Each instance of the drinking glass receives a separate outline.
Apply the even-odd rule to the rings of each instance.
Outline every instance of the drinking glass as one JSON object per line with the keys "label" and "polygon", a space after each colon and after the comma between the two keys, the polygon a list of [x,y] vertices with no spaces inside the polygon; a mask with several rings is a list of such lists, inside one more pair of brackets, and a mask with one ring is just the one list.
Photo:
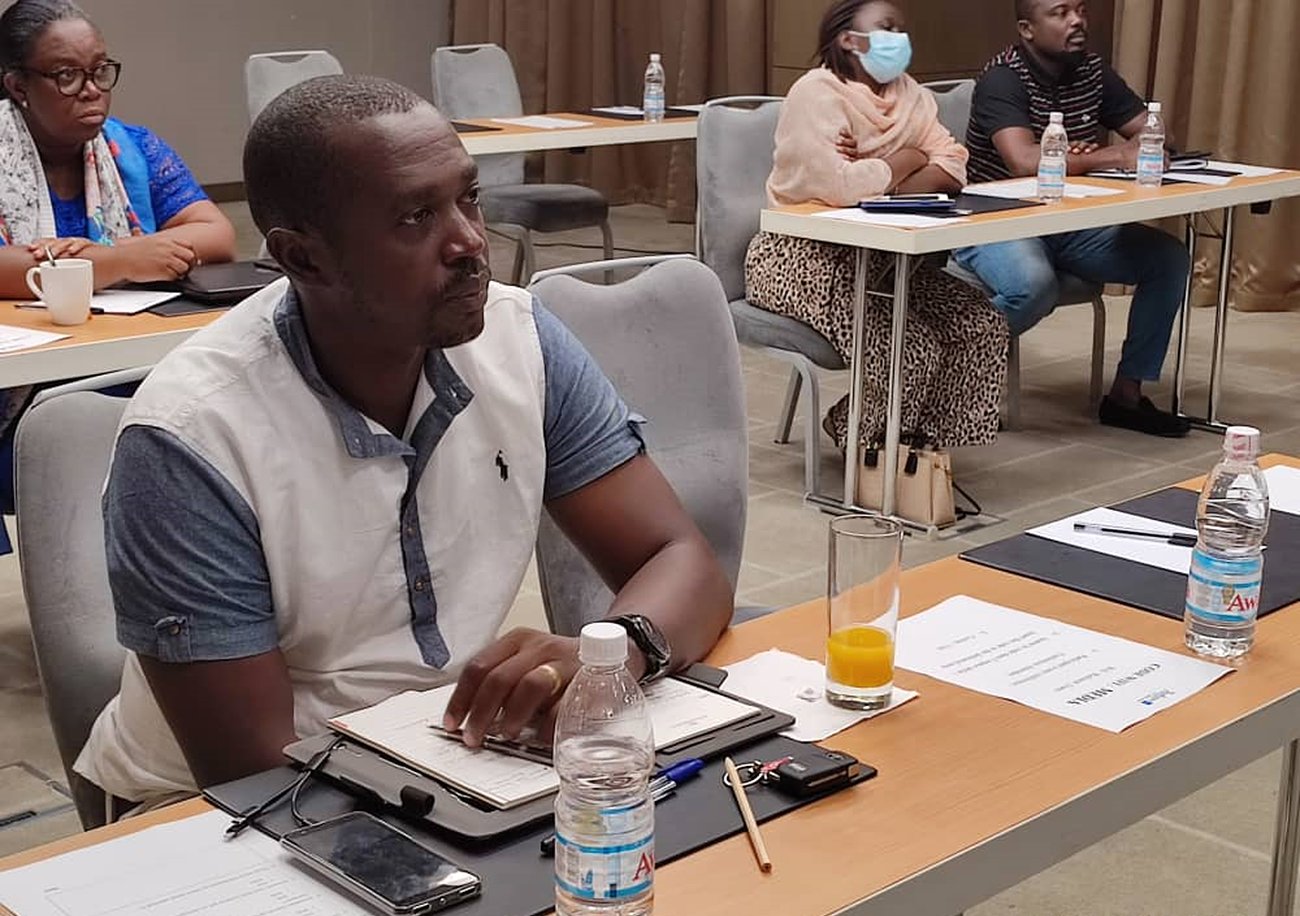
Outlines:
{"label": "drinking glass", "polygon": [[826,654],[826,699],[835,706],[859,710],[879,709],[888,705],[893,685],[894,644],[898,617],[902,527],[897,521],[872,515],[845,515],[830,521],[827,603],[829,625]]}

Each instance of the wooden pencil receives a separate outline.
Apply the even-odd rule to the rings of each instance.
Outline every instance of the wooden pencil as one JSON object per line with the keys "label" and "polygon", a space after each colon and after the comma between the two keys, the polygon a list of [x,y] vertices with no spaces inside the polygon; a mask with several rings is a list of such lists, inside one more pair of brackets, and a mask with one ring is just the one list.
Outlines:
{"label": "wooden pencil", "polygon": [[745,790],[741,783],[741,778],[731,757],[725,757],[724,764],[730,785],[743,820],[759,867],[764,873],[772,871],[773,866],[762,838]]}

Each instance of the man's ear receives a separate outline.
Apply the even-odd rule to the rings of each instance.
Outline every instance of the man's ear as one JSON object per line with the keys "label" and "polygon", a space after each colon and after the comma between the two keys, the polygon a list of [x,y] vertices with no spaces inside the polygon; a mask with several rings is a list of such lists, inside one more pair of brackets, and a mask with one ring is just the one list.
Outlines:
{"label": "man's ear", "polygon": [[1033,27],[1030,21],[1026,19],[1018,19],[1017,24],[1018,31],[1022,40],[1032,44],[1034,34]]}
{"label": "man's ear", "polygon": [[296,284],[311,287],[332,285],[332,260],[322,239],[315,235],[296,230],[276,227],[266,237],[267,249],[280,267]]}

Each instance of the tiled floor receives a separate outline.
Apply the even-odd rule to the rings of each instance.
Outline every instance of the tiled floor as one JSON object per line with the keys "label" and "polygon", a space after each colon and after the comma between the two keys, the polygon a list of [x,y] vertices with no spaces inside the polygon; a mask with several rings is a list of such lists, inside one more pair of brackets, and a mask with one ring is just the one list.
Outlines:
{"label": "tiled floor", "polygon": [[[1098,427],[1087,404],[1089,309],[1065,309],[1023,339],[1023,428],[988,448],[960,450],[954,459],[958,481],[1004,522],[948,540],[908,540],[904,562],[915,566],[1088,506],[1120,500],[1206,471],[1219,449],[1215,437],[1199,432],[1183,440],[1160,440]],[[1159,914],[1222,916],[1263,911],[1279,755],[1271,755],[970,911],[971,916]],[[782,363],[748,351],[743,356],[750,417],[751,487],[745,556],[738,596],[744,604],[780,606],[816,597],[824,587],[826,517],[802,505],[802,442],[797,424],[792,443],[780,447],[771,441],[787,375]],[[28,638],[17,561],[0,557],[0,822],[11,813],[31,810],[38,814],[0,832],[0,854],[75,830],[75,820],[40,777],[62,778],[62,769],[44,715]],[[1233,314],[1230,323],[1229,364],[1221,414],[1261,425],[1267,449],[1300,453],[1300,366],[1295,357],[1300,314]],[[665,224],[660,210],[635,205],[616,209],[613,226],[618,244],[648,251],[686,251],[692,248],[692,227]],[[1190,403],[1203,401],[1212,315],[1205,309],[1193,314]],[[545,247],[538,250],[540,267],[599,257],[595,231],[547,238],[545,244],[577,242],[592,248]],[[529,577],[512,614],[512,623],[541,624],[541,606],[535,578]],[[1126,300],[1110,302],[1108,364],[1113,370],[1125,324]],[[255,253],[258,240],[241,205],[226,207],[238,223],[243,254]],[[822,439],[826,486],[833,486],[841,469],[829,442]],[[510,242],[493,237],[493,262],[504,271],[512,261]],[[828,405],[847,389],[841,377],[826,377],[823,401]],[[1153,388],[1156,399],[1168,398],[1166,385]],[[2,769],[20,761],[25,770]]]}

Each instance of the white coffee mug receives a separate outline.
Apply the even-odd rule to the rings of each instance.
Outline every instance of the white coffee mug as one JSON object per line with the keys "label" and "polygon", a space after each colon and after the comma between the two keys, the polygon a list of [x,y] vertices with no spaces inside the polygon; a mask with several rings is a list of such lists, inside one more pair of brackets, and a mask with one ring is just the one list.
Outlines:
{"label": "white coffee mug", "polygon": [[44,302],[54,325],[80,325],[89,319],[93,289],[93,262],[87,259],[66,258],[32,267],[26,273],[26,283],[33,293]]}

